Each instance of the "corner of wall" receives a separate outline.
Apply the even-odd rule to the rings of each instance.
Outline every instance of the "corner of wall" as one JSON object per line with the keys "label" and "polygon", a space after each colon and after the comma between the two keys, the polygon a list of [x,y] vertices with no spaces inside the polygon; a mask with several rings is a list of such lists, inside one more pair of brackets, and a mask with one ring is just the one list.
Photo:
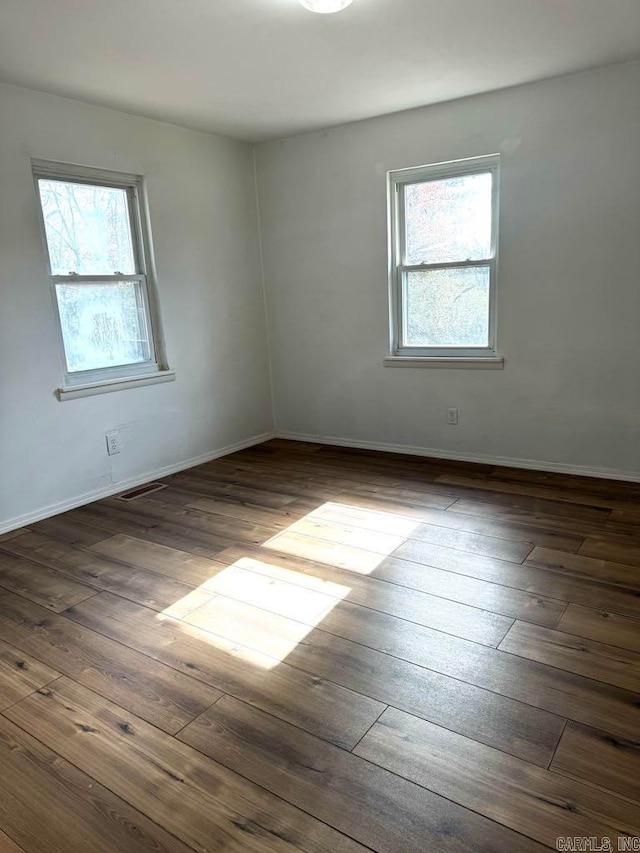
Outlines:
{"label": "corner of wall", "polygon": [[276,421],[276,411],[272,355],[272,342],[269,322],[263,249],[262,227],[257,165],[257,145],[253,144],[252,149],[254,185],[256,208],[258,239],[258,247],[260,262],[260,272],[262,288],[267,350],[267,354],[270,388],[271,410],[271,421],[273,430],[277,430]]}

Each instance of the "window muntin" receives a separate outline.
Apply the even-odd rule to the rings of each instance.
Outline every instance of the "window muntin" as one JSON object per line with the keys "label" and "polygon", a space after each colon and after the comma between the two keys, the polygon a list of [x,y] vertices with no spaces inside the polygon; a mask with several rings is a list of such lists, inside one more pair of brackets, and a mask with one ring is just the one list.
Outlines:
{"label": "window muntin", "polygon": [[35,176],[50,274],[52,293],[58,321],[66,382],[70,386],[158,371],[149,283],[146,270],[142,210],[139,201],[140,178],[71,167],[56,168],[56,164],[33,165]]}
{"label": "window muntin", "polygon": [[497,234],[498,156],[492,156],[389,173],[390,223],[390,246],[391,355],[417,357],[495,357],[495,299]]}

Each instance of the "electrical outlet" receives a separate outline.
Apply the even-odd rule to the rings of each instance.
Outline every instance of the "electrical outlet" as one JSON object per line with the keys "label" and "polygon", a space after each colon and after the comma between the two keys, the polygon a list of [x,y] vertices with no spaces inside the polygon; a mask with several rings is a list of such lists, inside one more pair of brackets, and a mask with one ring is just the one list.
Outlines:
{"label": "electrical outlet", "polygon": [[107,445],[107,451],[108,455],[115,455],[120,453],[121,451],[120,437],[118,431],[113,430],[107,433],[105,437]]}
{"label": "electrical outlet", "polygon": [[447,414],[447,421],[449,425],[458,425],[458,408],[449,408]]}

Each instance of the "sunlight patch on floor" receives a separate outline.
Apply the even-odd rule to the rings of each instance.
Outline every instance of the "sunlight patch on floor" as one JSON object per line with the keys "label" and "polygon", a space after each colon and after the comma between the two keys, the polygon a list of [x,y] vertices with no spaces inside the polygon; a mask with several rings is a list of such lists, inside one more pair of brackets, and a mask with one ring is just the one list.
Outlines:
{"label": "sunlight patch on floor", "polygon": [[291,569],[277,564],[277,552],[303,558],[360,574],[371,574],[422,523],[393,513],[368,510],[352,505],[327,502],[264,542],[261,546],[273,552],[273,563],[244,556],[210,577],[197,588],[158,614],[158,619],[171,620],[184,631],[218,649],[250,662],[263,669],[271,669],[284,660],[350,591],[350,587],[321,578],[308,571]]}
{"label": "sunlight patch on floor", "polygon": [[158,620],[171,620],[182,629],[220,650],[237,655],[264,669],[271,669],[286,658],[290,653],[350,591],[348,587],[249,558],[243,558],[205,581],[201,586],[158,614]]}
{"label": "sunlight patch on floor", "polygon": [[262,547],[338,567],[361,574],[370,574],[403,543],[421,523],[395,514],[368,510],[353,506],[328,502],[263,543]]}
{"label": "sunlight patch on floor", "polygon": [[183,621],[171,620],[173,627],[179,630],[183,634],[208,646],[215,652],[222,652],[237,661],[250,664],[260,670],[268,671],[277,667],[281,660],[269,656],[259,650],[216,634]]}
{"label": "sunlight patch on floor", "polygon": [[200,586],[175,602],[164,610],[160,615],[167,618],[182,619],[191,612],[199,608],[213,597],[213,593]]}
{"label": "sunlight patch on floor", "polygon": [[366,509],[355,505],[333,502],[327,502],[310,513],[306,518],[317,518],[340,523],[364,527],[382,533],[404,537],[408,537],[424,522],[386,511]]}
{"label": "sunlight patch on floor", "polygon": [[[326,584],[330,592],[313,589],[295,582],[295,578],[287,581],[275,578],[268,573],[268,565],[252,559],[249,569],[242,565],[245,561],[238,561],[203,584],[200,589],[205,594],[209,592],[230,597],[267,610],[275,614],[302,621],[312,623],[333,607],[338,600],[348,593],[349,588],[336,584]],[[255,567],[267,570],[255,572]],[[290,572],[291,575],[298,576],[299,572]]]}
{"label": "sunlight patch on floor", "polygon": [[[321,578],[309,571],[297,570],[287,568],[278,564],[248,557],[244,557],[237,560],[234,565],[250,571],[268,576],[276,580],[284,581],[285,583],[299,585],[334,598],[343,599],[350,591],[350,587],[339,583]],[[274,559],[277,559],[277,555],[273,554]]]}

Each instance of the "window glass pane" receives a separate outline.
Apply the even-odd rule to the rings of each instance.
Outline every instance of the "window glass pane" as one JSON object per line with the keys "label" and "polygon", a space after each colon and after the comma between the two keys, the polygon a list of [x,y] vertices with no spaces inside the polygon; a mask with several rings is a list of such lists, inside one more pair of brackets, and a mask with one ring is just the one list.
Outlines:
{"label": "window glass pane", "polygon": [[411,265],[489,259],[491,250],[492,188],[492,174],[488,172],[405,185],[406,257],[406,264]]}
{"label": "window glass pane", "polygon": [[405,346],[441,346],[486,347],[490,341],[488,332],[490,267],[478,267],[412,272],[406,274],[404,337]]}
{"label": "window glass pane", "polygon": [[150,361],[150,349],[140,282],[124,282],[104,284],[74,283],[56,284],[56,291],[68,370],[74,372],[145,362]]}
{"label": "window glass pane", "polygon": [[66,275],[73,272],[83,275],[112,275],[116,272],[126,275],[136,274],[126,189],[81,184],[57,180],[39,179],[39,188],[52,275]]}

